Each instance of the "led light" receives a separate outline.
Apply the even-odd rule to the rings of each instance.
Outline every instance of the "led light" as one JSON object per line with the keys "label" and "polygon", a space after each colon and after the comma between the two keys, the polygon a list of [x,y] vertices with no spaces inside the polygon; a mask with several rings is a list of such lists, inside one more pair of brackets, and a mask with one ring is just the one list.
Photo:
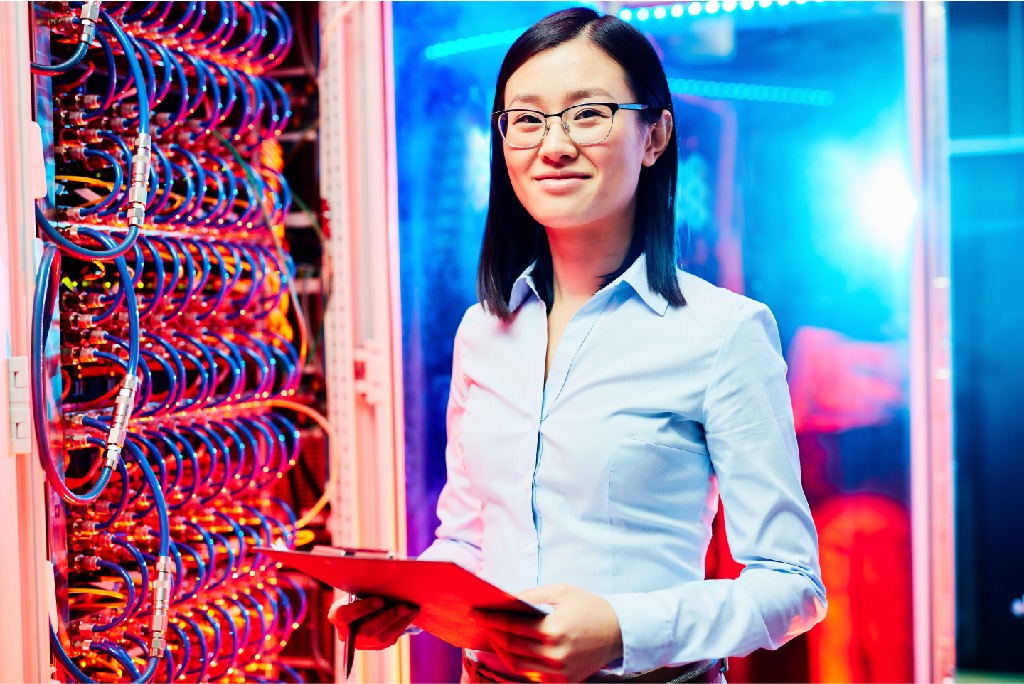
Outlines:
{"label": "led light", "polygon": [[740,5],[741,9],[746,10],[751,10],[755,5],[755,0],[741,0]]}
{"label": "led light", "polygon": [[704,9],[709,14],[713,14],[717,13],[720,7],[718,0],[711,0],[707,2]]}
{"label": "led light", "polygon": [[622,9],[619,13],[619,18],[624,21],[630,21],[633,17],[633,12],[629,9]]}
{"label": "led light", "polygon": [[659,6],[654,9],[653,14],[656,19],[665,19],[667,12],[665,6]]}
{"label": "led light", "polygon": [[686,9],[691,16],[695,16],[701,13],[702,8],[700,2],[691,2]]}
{"label": "led light", "polygon": [[676,17],[677,18],[682,16],[684,11],[683,6],[679,4],[676,4],[672,6],[670,13],[672,17]]}
{"label": "led light", "polygon": [[650,15],[649,9],[645,8],[640,8],[637,12],[636,16],[639,21],[644,21],[648,19]]}
{"label": "led light", "polygon": [[424,56],[431,61],[456,54],[492,47],[509,45],[525,31],[527,27],[521,27],[510,30],[484,34],[437,43],[429,46],[424,50]]}
{"label": "led light", "polygon": [[785,6],[789,4],[790,0],[776,0],[777,4],[780,6]]}
{"label": "led light", "polygon": [[769,7],[772,3],[772,0],[758,0],[758,4],[761,8],[765,8]]}
{"label": "led light", "polygon": [[731,12],[735,10],[737,6],[737,0],[723,0],[722,5],[722,9],[726,12]]}

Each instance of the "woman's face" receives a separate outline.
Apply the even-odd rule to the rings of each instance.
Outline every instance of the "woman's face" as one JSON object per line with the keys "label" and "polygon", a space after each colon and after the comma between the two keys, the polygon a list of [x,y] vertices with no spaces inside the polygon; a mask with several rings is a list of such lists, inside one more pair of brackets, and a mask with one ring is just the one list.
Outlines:
{"label": "woman's face", "polygon": [[[615,113],[611,134],[601,143],[582,146],[575,145],[555,117],[548,120],[549,131],[538,147],[517,150],[503,143],[504,156],[514,192],[530,214],[549,231],[587,229],[631,234],[639,174],[642,166],[652,164],[659,155],[650,153],[652,127],[642,122],[637,111],[620,110]],[[504,107],[533,109],[545,113],[558,112],[572,105],[590,102],[630,103],[635,101],[620,65],[586,38],[582,37],[539,53],[527,61],[512,74],[506,85]]]}

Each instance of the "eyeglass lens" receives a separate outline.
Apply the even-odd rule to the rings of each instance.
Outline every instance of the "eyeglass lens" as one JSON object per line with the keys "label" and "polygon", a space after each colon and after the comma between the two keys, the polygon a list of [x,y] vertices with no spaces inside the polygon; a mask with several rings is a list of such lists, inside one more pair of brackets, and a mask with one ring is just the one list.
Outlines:
{"label": "eyeglass lens", "polygon": [[[580,145],[594,144],[604,141],[609,135],[614,121],[614,110],[605,104],[582,104],[570,108],[561,114],[561,121],[572,141]],[[546,118],[539,112],[528,110],[509,110],[501,114],[498,121],[499,130],[509,145],[513,147],[528,148],[540,144],[546,132]]]}

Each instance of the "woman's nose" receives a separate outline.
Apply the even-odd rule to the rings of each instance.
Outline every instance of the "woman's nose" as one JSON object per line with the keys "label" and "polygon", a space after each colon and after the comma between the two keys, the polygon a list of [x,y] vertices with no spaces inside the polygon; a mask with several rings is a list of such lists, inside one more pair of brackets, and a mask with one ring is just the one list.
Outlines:
{"label": "woman's nose", "polygon": [[551,122],[547,133],[541,143],[540,148],[541,155],[551,158],[562,158],[575,156],[578,150],[575,144],[569,136],[562,124],[561,118]]}

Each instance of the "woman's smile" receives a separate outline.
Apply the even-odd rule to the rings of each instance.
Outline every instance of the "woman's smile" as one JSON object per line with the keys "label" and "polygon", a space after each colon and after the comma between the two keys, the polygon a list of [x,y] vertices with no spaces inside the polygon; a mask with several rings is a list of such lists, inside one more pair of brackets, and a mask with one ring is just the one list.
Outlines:
{"label": "woman's smile", "polygon": [[573,193],[582,187],[590,177],[588,174],[577,172],[551,172],[536,176],[535,180],[544,192],[554,195],[564,195]]}

